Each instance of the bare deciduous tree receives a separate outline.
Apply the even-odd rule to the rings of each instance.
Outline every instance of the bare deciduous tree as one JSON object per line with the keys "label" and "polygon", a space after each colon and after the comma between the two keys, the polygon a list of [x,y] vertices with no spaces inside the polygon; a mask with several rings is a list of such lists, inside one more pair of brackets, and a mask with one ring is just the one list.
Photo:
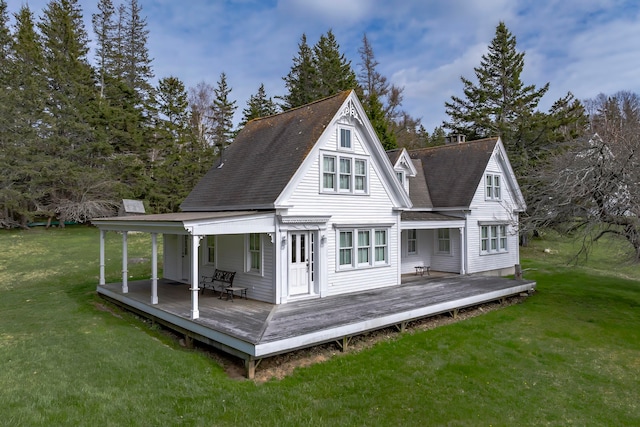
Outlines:
{"label": "bare deciduous tree", "polygon": [[602,95],[586,103],[590,121],[589,133],[575,141],[569,149],[554,158],[547,169],[540,176],[542,183],[536,222],[538,226],[551,226],[565,233],[579,234],[583,239],[582,254],[587,255],[591,244],[605,235],[615,235],[626,240],[633,248],[635,262],[640,260],[640,96],[627,92],[621,92],[609,97]]}

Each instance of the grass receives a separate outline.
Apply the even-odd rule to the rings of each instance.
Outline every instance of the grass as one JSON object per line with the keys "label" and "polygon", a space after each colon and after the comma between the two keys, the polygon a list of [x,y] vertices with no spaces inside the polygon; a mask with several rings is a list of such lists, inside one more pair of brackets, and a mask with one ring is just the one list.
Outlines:
{"label": "grass", "polygon": [[[429,331],[409,332],[360,352],[340,355],[327,362],[299,369],[283,380],[259,384],[229,379],[218,364],[201,352],[184,349],[158,331],[125,312],[102,310],[104,303],[95,293],[98,270],[98,232],[87,227],[71,227],[61,230],[34,230],[26,232],[0,231],[0,425],[194,425],[544,425],[640,425],[640,271],[617,254],[616,244],[601,245],[585,266],[566,265],[570,243],[551,237],[522,250],[525,277],[538,280],[538,292],[520,304]],[[129,237],[129,257],[149,257],[150,239],[144,234]],[[107,256],[117,258],[121,240],[114,233],[108,233]],[[141,263],[130,269],[133,278],[148,275],[149,264]],[[108,264],[108,280],[119,280],[117,261]]]}

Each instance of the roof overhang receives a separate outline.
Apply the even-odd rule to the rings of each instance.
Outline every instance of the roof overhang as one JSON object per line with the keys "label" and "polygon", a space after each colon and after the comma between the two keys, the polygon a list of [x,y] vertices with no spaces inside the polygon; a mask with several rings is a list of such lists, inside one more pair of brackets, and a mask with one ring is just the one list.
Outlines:
{"label": "roof overhang", "polygon": [[465,219],[437,213],[433,212],[417,211],[408,211],[402,214],[401,225],[401,230],[414,229],[429,229],[452,228],[465,228]]}
{"label": "roof overhang", "polygon": [[174,234],[212,235],[275,232],[275,211],[260,212],[252,211],[225,211],[223,212],[187,212],[134,216],[129,216],[93,219],[92,223],[100,229],[107,231],[133,231],[155,233]]}

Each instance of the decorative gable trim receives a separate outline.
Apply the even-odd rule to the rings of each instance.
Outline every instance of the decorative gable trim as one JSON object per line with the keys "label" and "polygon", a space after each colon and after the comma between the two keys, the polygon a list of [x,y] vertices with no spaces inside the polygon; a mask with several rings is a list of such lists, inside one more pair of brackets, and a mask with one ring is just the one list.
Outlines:
{"label": "decorative gable trim", "polygon": [[349,120],[352,118],[356,120],[360,125],[365,126],[359,114],[355,105],[352,100],[353,99],[349,99],[345,104],[341,110],[338,115],[338,120],[345,118]]}

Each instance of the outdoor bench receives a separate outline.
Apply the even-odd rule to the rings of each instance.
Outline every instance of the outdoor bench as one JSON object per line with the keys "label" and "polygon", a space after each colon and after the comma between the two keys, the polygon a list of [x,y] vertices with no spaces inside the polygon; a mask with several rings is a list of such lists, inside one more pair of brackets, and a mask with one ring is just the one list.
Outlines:
{"label": "outdoor bench", "polygon": [[216,282],[221,284],[217,287],[221,297],[224,292],[226,288],[233,286],[233,281],[235,276],[235,272],[215,269],[213,276],[203,276],[200,284],[202,287],[201,293],[204,293],[204,291],[208,286],[212,291],[216,291]]}

